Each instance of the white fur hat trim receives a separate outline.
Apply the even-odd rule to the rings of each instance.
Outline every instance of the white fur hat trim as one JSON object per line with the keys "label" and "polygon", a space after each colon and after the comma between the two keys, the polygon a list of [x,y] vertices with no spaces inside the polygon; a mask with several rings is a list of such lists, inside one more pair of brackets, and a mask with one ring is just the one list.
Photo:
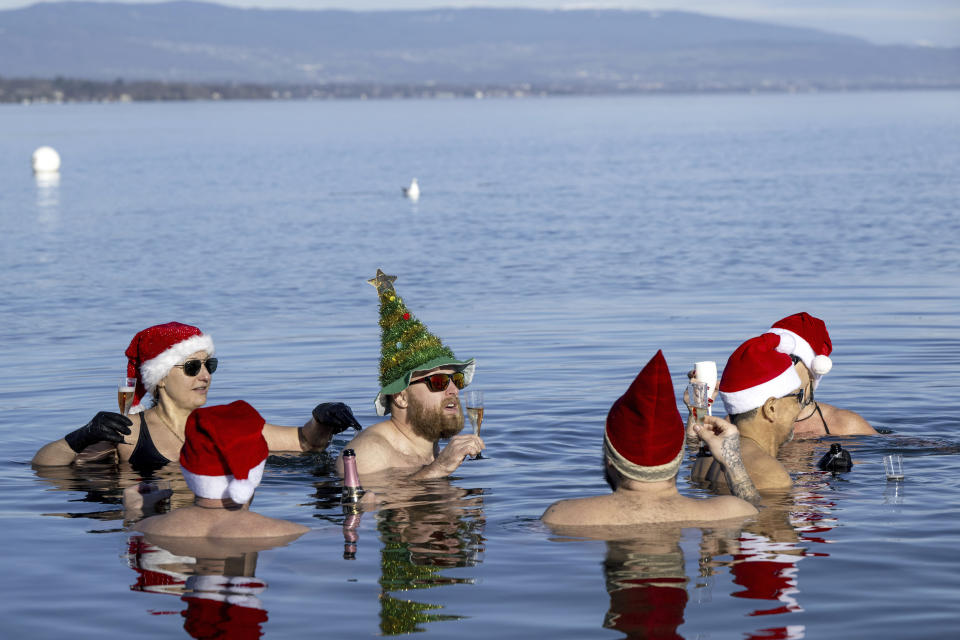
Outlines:
{"label": "white fur hat trim", "polygon": [[266,460],[264,460],[249,471],[247,480],[236,480],[233,475],[228,474],[223,476],[211,476],[192,473],[181,465],[182,473],[188,486],[195,495],[199,497],[215,499],[224,499],[229,498],[238,504],[244,504],[249,501],[262,478]]}
{"label": "white fur hat trim", "polygon": [[[781,336],[782,341],[778,351],[799,357],[813,375],[814,389],[819,385],[820,378],[832,369],[832,361],[827,355],[817,355],[809,343],[797,333],[786,329],[778,328],[772,328],[768,331]],[[788,338],[793,340],[793,346],[788,348]]]}
{"label": "white fur hat trim", "polygon": [[215,354],[213,339],[207,334],[193,336],[172,346],[157,356],[140,364],[140,374],[145,387],[149,393],[154,394],[157,385],[170,371],[177,364],[195,352],[205,351],[210,358]]}
{"label": "white fur hat trim", "polygon": [[792,391],[801,387],[801,381],[794,367],[790,366],[776,377],[753,387],[733,392],[719,392],[728,414],[733,415],[743,413],[762,406],[767,399],[772,397],[779,398],[784,396]]}

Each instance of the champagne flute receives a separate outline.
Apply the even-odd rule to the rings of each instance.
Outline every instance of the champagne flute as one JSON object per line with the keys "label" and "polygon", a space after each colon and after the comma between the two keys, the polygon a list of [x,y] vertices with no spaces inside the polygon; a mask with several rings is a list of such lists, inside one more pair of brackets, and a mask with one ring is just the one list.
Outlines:
{"label": "champagne flute", "polygon": [[122,415],[127,416],[132,406],[136,387],[136,378],[128,377],[124,377],[119,380],[117,397],[119,408]]}
{"label": "champagne flute", "polygon": [[[483,392],[479,390],[470,390],[466,392],[466,407],[467,415],[472,425],[474,434],[479,436],[484,415],[484,407]],[[481,452],[471,459],[484,459]]]}

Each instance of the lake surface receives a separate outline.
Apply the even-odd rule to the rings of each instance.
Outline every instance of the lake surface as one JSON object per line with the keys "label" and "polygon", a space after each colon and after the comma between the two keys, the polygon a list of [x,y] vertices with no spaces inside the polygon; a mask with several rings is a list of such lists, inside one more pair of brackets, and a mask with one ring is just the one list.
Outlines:
{"label": "lake surface", "polygon": [[[0,106],[0,439],[0,513],[5,531],[1,616],[8,637],[363,637],[419,632],[438,637],[942,638],[956,633],[960,582],[960,435],[960,92],[440,101]],[[172,320],[196,324],[214,337],[220,362],[209,402],[250,401],[270,423],[300,425],[320,401],[346,401],[365,425],[373,424],[379,340],[376,291],[364,282],[382,267],[410,309],[462,357],[477,357],[476,387],[486,390],[485,460],[465,462],[451,480],[380,489],[388,502],[358,518],[344,519],[332,460],[351,434],[342,434],[325,454],[271,457],[254,509],[307,525],[313,530],[289,546],[223,559],[151,547],[126,529],[119,493],[138,478],[128,470],[87,467],[37,471],[28,463],[36,449],[112,407],[125,347],[136,330]],[[693,361],[725,359],[740,342],[799,310],[825,319],[834,342],[834,368],[817,391],[820,399],[858,412],[891,435],[845,440],[857,465],[837,477],[814,470],[831,439],[791,443],[781,454],[797,480],[794,494],[740,529],[659,527],[616,542],[555,535],[537,520],[553,500],[606,492],[599,467],[606,411],[657,349],[663,349],[679,391]],[[34,180],[30,153],[43,143],[56,147],[64,161],[58,182]],[[904,454],[905,482],[886,483],[880,458],[891,451]],[[403,199],[399,188],[417,176],[423,193],[418,204]],[[701,496],[684,464],[677,483],[684,495]],[[247,576],[212,588],[197,575]],[[175,505],[191,500],[174,469]],[[355,559],[344,559],[344,523],[356,546]]]}

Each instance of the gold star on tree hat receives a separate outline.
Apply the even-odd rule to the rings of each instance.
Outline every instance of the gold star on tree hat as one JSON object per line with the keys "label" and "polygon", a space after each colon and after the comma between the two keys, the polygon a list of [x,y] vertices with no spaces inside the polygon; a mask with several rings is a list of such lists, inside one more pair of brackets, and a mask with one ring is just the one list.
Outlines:
{"label": "gold star on tree hat", "polygon": [[401,297],[397,295],[393,286],[396,276],[386,275],[378,268],[376,276],[366,282],[377,288],[380,303],[381,355],[379,370],[379,381],[382,387],[375,400],[377,415],[382,416],[389,412],[388,396],[396,394],[407,388],[414,373],[441,367],[450,367],[463,373],[466,385],[471,382],[475,368],[475,359],[458,360],[450,349],[408,310]]}

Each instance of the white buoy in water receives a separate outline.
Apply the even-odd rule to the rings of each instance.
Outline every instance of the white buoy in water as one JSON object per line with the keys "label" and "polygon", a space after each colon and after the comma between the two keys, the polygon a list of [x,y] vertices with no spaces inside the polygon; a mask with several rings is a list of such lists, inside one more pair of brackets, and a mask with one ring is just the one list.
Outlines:
{"label": "white buoy in water", "polygon": [[417,178],[413,178],[410,185],[402,189],[405,196],[413,201],[417,201],[420,195],[420,191]]}
{"label": "white buoy in water", "polygon": [[32,164],[34,173],[55,173],[59,171],[61,164],[61,160],[57,151],[51,147],[47,146],[38,147],[33,153],[32,158]]}

